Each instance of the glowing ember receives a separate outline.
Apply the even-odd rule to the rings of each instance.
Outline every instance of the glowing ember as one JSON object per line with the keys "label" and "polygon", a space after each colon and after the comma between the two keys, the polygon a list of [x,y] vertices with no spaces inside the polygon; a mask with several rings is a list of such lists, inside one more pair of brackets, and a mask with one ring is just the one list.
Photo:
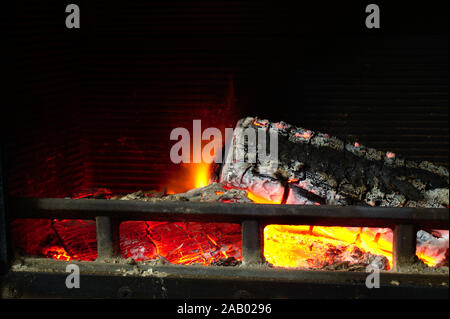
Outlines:
{"label": "glowing ember", "polygon": [[259,196],[249,191],[248,192],[248,198],[252,200],[252,201],[256,203],[267,204],[281,204],[281,200],[278,202],[271,201],[265,198]]}
{"label": "glowing ember", "polygon": [[389,268],[392,268],[392,244],[387,238],[392,234],[388,229],[366,228],[326,227],[305,225],[299,226],[277,225],[268,225],[264,231],[264,255],[267,261],[275,266],[282,267],[322,267],[336,262],[336,256],[342,261],[348,261],[350,264],[358,262],[362,253],[368,252],[372,254],[386,257],[389,262]]}
{"label": "glowing ember", "polygon": [[307,131],[308,132],[301,133],[303,134],[297,133],[295,133],[296,138],[297,137],[300,137],[305,139],[309,139],[311,137],[311,133]]}
{"label": "glowing ember", "polygon": [[253,120],[253,124],[256,126],[261,127],[266,127],[267,125],[267,121],[261,120],[263,121],[259,121],[255,120],[254,122]]}
{"label": "glowing ember", "polygon": [[204,265],[208,265],[219,262],[228,258],[232,258],[236,261],[241,260],[241,232],[240,225],[236,224],[220,223],[199,223],[193,222],[187,223],[177,222],[159,222],[129,221],[122,223],[120,227],[121,239],[121,249],[123,257],[141,261],[150,260],[159,258],[175,264],[188,264],[199,263]]}
{"label": "glowing ember", "polygon": [[[267,261],[276,267],[290,268],[295,267],[320,268],[342,264],[359,267],[370,264],[380,265],[386,270],[392,268],[392,230],[385,228],[348,227],[330,227],[303,225],[298,226],[282,225],[270,225],[264,228],[264,255]],[[205,265],[220,264],[226,261],[241,262],[241,232],[240,225],[224,223],[199,223],[126,221],[120,225],[120,243],[122,256],[140,261],[159,259],[177,264],[201,264]],[[71,220],[15,220],[13,233],[15,245],[26,253],[42,255],[48,258],[63,260],[95,260],[97,254],[95,221]],[[189,164],[188,177],[179,183],[188,189],[209,185],[210,164]],[[438,265],[441,253],[418,249],[417,256],[430,267]],[[268,204],[281,204],[281,200],[271,201],[248,191],[246,196],[255,203]],[[75,194],[76,198],[89,197],[100,193],[93,191]],[[289,183],[297,183],[302,186],[298,179],[290,179]],[[111,195],[107,190],[101,190],[102,194]],[[216,195],[224,194],[224,191],[216,191]]]}
{"label": "glowing ember", "polygon": [[[386,228],[348,227],[331,227],[302,225],[298,226],[282,225],[268,225],[264,231],[264,255],[267,261],[277,267],[287,267],[285,268],[297,267],[320,268],[326,266],[335,261],[336,250],[339,250],[339,258],[344,262],[357,263],[360,253],[369,253],[373,255],[382,256],[388,260],[387,270],[392,268],[392,243],[393,239],[391,230]],[[438,262],[436,258],[417,250],[417,257],[430,267],[436,266]],[[257,196],[248,191],[248,196],[254,203],[271,204],[279,204]]]}
{"label": "glowing ember", "polygon": [[436,258],[432,257],[433,256],[428,256],[420,252],[417,252],[416,254],[418,258],[424,262],[427,266],[432,267],[436,266],[437,262]]}
{"label": "glowing ember", "polygon": [[390,157],[390,159],[395,157],[395,153],[389,152],[387,152],[386,155],[389,159]]}
{"label": "glowing ember", "polygon": [[42,253],[45,257],[53,259],[69,261],[73,259],[72,258],[66,251],[63,247],[56,246],[53,246],[45,248],[42,251]]}

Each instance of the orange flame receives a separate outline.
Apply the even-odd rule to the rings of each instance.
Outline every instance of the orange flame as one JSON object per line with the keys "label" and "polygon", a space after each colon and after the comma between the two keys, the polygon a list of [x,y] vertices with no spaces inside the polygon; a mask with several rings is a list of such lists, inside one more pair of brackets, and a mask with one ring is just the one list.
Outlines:
{"label": "orange flame", "polygon": [[193,173],[195,182],[194,186],[195,188],[207,186],[209,184],[210,170],[210,164],[204,163],[200,163],[202,164],[196,164],[194,168],[193,169]]}
{"label": "orange flame", "polygon": [[211,173],[211,164],[205,163],[191,163],[187,164],[183,164],[181,169],[177,171],[175,177],[170,179],[167,186],[167,194],[182,193],[195,188],[207,186],[210,181],[209,181]]}

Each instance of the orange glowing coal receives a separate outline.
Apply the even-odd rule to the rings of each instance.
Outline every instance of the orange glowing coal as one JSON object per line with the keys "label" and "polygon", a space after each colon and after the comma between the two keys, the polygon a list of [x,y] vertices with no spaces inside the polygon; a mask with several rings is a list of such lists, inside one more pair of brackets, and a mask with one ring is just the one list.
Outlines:
{"label": "orange glowing coal", "polygon": [[[370,253],[374,255],[383,256],[388,260],[388,269],[392,269],[392,230],[385,228],[349,227],[333,227],[302,225],[297,226],[287,225],[267,225],[264,230],[264,255],[267,261],[277,267],[283,267],[287,268],[298,267],[319,268],[327,265],[335,261],[330,254],[337,249],[343,261],[356,261],[359,253]],[[436,266],[437,260],[432,256],[428,256],[421,252],[417,253],[418,258],[430,267]],[[256,203],[269,204],[281,204],[278,202],[274,202],[248,192],[248,198]]]}
{"label": "orange glowing coal", "polygon": [[56,246],[52,246],[50,247],[44,248],[42,252],[43,255],[49,258],[60,260],[70,261],[72,258],[66,251],[63,247]]}
{"label": "orange glowing coal", "polygon": [[336,262],[335,254],[339,254],[339,260],[344,261],[357,263],[362,253],[368,253],[386,257],[389,263],[388,269],[392,268],[392,244],[389,240],[391,233],[389,229],[371,228],[329,227],[302,225],[298,226],[282,225],[268,225],[264,231],[264,255],[267,261],[278,267],[308,267],[315,268],[325,266]]}
{"label": "orange glowing coal", "polygon": [[267,204],[281,204],[281,199],[279,202],[271,201],[263,197],[257,195],[249,191],[248,191],[247,195],[249,199],[256,203]]}

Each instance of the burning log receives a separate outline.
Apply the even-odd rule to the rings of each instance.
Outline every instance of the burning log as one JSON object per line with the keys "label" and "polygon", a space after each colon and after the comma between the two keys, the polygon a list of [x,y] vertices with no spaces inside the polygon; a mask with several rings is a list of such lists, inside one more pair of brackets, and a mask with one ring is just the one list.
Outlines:
{"label": "burning log", "polygon": [[[324,204],[331,205],[362,205],[396,207],[446,207],[449,203],[449,178],[448,169],[425,161],[421,162],[409,161],[392,152],[382,152],[355,142],[347,142],[320,132],[316,132],[282,122],[275,123],[248,116],[237,123],[232,139],[232,146],[227,152],[220,176],[220,180],[226,188],[246,189],[256,196],[275,203],[314,205]],[[248,129],[257,131],[258,129],[276,135],[278,139],[278,156],[274,161],[266,156],[267,150],[255,147],[256,142],[248,138]],[[270,144],[268,137],[266,137],[265,146]],[[255,133],[256,138],[262,138]]]}

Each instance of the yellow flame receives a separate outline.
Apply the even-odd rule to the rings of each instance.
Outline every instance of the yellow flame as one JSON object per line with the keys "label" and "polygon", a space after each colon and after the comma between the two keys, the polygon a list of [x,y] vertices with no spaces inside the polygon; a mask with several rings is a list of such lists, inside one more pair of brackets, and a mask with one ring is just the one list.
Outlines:
{"label": "yellow flame", "polygon": [[195,188],[207,186],[209,184],[210,172],[210,164],[205,163],[202,163],[198,164],[194,164],[193,170],[192,170],[194,177],[195,184]]}

